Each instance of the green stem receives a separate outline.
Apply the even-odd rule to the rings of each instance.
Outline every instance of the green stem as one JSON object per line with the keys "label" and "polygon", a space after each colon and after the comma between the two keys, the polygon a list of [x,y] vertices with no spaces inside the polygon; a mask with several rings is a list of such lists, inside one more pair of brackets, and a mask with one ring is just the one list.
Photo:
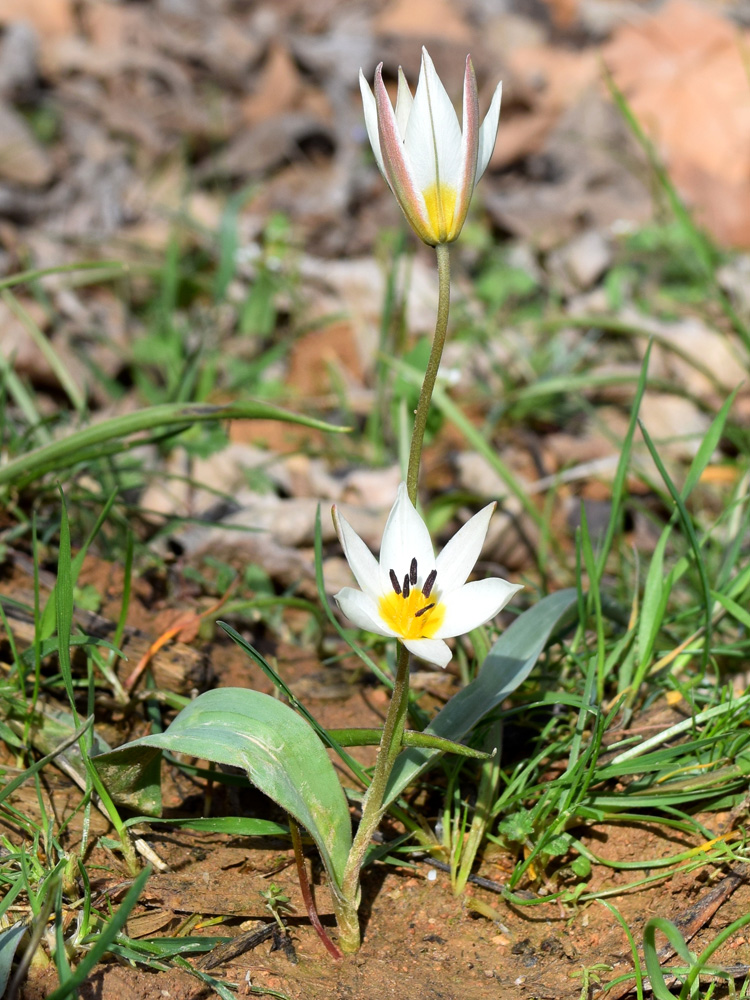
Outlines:
{"label": "green stem", "polygon": [[[346,952],[355,952],[360,946],[360,930],[357,915],[360,898],[360,872],[368,847],[385,811],[384,800],[388,781],[397,758],[402,749],[409,690],[409,653],[405,646],[399,645],[396,675],[391,699],[384,724],[373,779],[363,799],[362,815],[347,862],[341,886],[341,901],[337,909],[340,947]],[[447,333],[450,299],[450,261],[448,244],[440,244],[436,246],[439,286],[438,310],[432,347],[415,414],[406,481],[409,498],[416,506],[420,463],[427,420]]]}
{"label": "green stem", "polygon": [[[396,759],[402,748],[402,739],[408,702],[409,680],[409,651],[403,646],[399,646],[394,687],[383,728],[382,736],[373,778],[362,802],[362,815],[347,862],[341,888],[343,897],[354,907],[358,909],[360,892],[359,883],[360,870],[373,834],[379,825],[384,812],[383,802],[388,780]],[[345,952],[356,951],[359,946],[359,928],[357,924],[356,934],[350,929],[346,935],[340,925],[340,945]]]}
{"label": "green stem", "polygon": [[448,244],[438,244],[436,248],[438,268],[439,290],[438,309],[434,339],[415,415],[406,481],[408,494],[412,503],[416,506],[419,471],[425,431],[433,392],[441,360],[447,332],[450,301],[450,260]]}

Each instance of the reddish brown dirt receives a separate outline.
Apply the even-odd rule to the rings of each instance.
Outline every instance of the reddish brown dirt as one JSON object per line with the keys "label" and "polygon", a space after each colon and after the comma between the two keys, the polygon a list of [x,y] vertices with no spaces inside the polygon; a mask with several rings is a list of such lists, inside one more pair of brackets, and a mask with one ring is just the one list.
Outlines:
{"label": "reddish brown dirt", "polygon": [[[482,1000],[502,996],[573,1000],[581,995],[581,971],[604,962],[613,969],[602,974],[605,982],[631,968],[627,938],[612,913],[597,903],[565,907],[553,902],[514,907],[497,895],[472,885],[464,896],[453,897],[448,874],[438,871],[435,881],[428,880],[429,862],[400,870],[380,864],[365,873],[363,883],[364,945],[358,954],[336,962],[328,956],[305,916],[288,842],[244,839],[154,827],[146,839],[171,870],[153,873],[126,928],[132,937],[173,936],[190,916],[202,917],[193,933],[232,937],[268,915],[260,894],[272,880],[289,895],[297,911],[289,920],[299,964],[267,943],[211,971],[211,975],[239,984],[280,991],[292,1000],[366,1000],[418,996],[424,1000]],[[288,643],[274,648],[279,671],[325,726],[379,725],[386,697],[348,667],[332,670]],[[635,890],[627,886],[659,871],[654,868],[619,872],[603,866],[593,868],[589,891],[617,890],[611,898],[639,942],[644,922],[654,915],[672,918],[692,904],[720,877],[709,869],[680,874]],[[196,1000],[212,994],[188,973],[139,970],[109,959],[100,965],[80,993],[82,1000],[138,1000],[156,997]],[[628,861],[668,857],[695,845],[689,838],[633,824],[595,826],[579,832],[592,851],[604,858]],[[191,813],[275,815],[261,796],[240,799],[235,790],[215,789],[209,802],[203,785],[165,768],[164,797],[168,812]],[[236,646],[217,637],[204,650],[219,684],[271,689],[266,678]],[[88,858],[96,892],[111,891],[114,906],[123,896],[128,878],[115,856],[96,846]],[[60,824],[81,800],[65,776],[46,768],[43,783],[46,808]],[[750,906],[750,887],[741,886],[690,945],[696,951]],[[54,970],[34,968],[21,994],[22,1000],[42,1000],[58,982]],[[335,931],[328,893],[312,851],[309,862],[321,917],[335,938]],[[478,874],[502,883],[514,865],[510,855],[497,851],[487,854]],[[750,943],[739,934],[716,956],[719,962],[750,964]],[[12,795],[12,804],[27,816],[40,817],[35,789],[28,784]],[[139,627],[153,632],[164,607],[133,606]],[[64,848],[75,851],[80,835],[80,816],[67,827]],[[107,833],[107,821],[93,812],[91,839]],[[4,823],[0,831],[17,844],[24,836],[20,828]],[[111,725],[103,712],[101,722],[109,738],[119,731],[122,740],[133,734]],[[106,567],[90,568],[87,579],[103,581]],[[724,817],[713,815],[703,821],[718,832]],[[373,749],[361,749],[360,760],[370,763]],[[471,902],[475,899],[491,917],[478,915]]]}
{"label": "reddish brown dirt", "polygon": [[[416,995],[433,1000],[483,1000],[499,996],[537,997],[541,1000],[572,1000],[581,994],[581,969],[603,962],[612,966],[611,979],[630,968],[630,954],[625,935],[613,916],[599,904],[564,910],[554,903],[516,909],[483,890],[472,888],[469,894],[496,908],[502,925],[471,913],[465,898],[452,897],[448,876],[440,873],[435,883],[426,880],[427,865],[414,872],[377,869],[364,877],[365,940],[361,952],[336,963],[328,957],[304,916],[290,920],[299,963],[293,966],[282,951],[272,952],[268,943],[211,973],[227,980],[281,991],[294,1000],[397,998]],[[149,840],[174,871],[152,876],[128,929],[131,935],[167,933],[192,914],[226,916],[229,927],[205,927],[204,934],[235,934],[240,923],[266,917],[259,892],[268,887],[268,872],[301,909],[293,867],[277,868],[292,855],[284,849],[268,850],[248,841],[182,832],[153,835]],[[195,1000],[211,994],[187,975],[174,972],[144,972],[109,962],[100,966],[80,995],[85,1000],[138,1000],[160,996]],[[673,917],[706,890],[707,874],[690,875],[613,899],[637,939],[644,922],[654,915]],[[632,826],[605,830],[607,853],[653,857],[674,852],[674,847],[650,831]],[[691,946],[697,952],[721,928],[747,911],[750,890],[743,888],[731,898]],[[21,996],[26,1000],[42,1000],[55,981],[49,972],[35,972]],[[727,963],[750,963],[750,944],[740,935],[717,956]],[[592,888],[625,883],[601,869],[592,881]],[[325,888],[316,888],[324,923],[333,926]],[[645,874],[630,872],[627,882]]]}

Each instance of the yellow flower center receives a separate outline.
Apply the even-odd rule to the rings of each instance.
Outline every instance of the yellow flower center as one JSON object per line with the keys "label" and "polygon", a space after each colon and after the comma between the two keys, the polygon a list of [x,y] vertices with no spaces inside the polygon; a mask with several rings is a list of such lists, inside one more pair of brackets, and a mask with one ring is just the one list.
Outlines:
{"label": "yellow flower center", "polygon": [[457,196],[457,190],[449,185],[434,183],[423,192],[428,218],[435,237],[438,242],[448,242],[456,236],[452,232]]}
{"label": "yellow flower center", "polygon": [[440,602],[435,600],[435,594],[425,597],[421,589],[415,587],[409,590],[408,596],[392,591],[379,599],[379,611],[382,618],[402,639],[432,638],[442,623],[445,616],[445,606]]}

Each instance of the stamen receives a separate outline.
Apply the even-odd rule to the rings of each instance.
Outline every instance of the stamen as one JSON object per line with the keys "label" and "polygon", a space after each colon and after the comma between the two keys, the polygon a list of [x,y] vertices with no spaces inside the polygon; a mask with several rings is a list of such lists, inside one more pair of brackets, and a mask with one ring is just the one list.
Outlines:
{"label": "stamen", "polygon": [[401,595],[401,588],[397,577],[394,570],[392,568],[389,572],[389,576],[394,590],[397,595]]}
{"label": "stamen", "polygon": [[412,558],[410,565],[410,569],[409,573],[410,583],[413,587],[417,582],[417,562],[416,558]]}
{"label": "stamen", "polygon": [[428,575],[422,588],[423,597],[429,597],[436,580],[438,570],[434,569]]}
{"label": "stamen", "polygon": [[410,585],[409,574],[406,574],[404,578],[402,591],[402,595],[405,599],[408,598],[410,591]]}
{"label": "stamen", "polygon": [[425,614],[429,610],[435,607],[435,602],[432,602],[419,610],[415,612],[414,617],[419,617]]}

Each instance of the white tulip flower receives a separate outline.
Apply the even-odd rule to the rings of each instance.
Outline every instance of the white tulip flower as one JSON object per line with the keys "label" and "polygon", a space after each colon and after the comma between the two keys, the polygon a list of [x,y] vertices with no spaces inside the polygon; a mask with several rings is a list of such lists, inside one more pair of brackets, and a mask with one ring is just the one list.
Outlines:
{"label": "white tulip flower", "polygon": [[436,558],[427,527],[408,497],[406,485],[401,483],[384,531],[379,562],[347,521],[333,508],[334,523],[347,560],[360,588],[345,587],[334,596],[344,615],[358,627],[382,635],[399,639],[410,652],[428,662],[445,667],[451,659],[451,650],[444,640],[467,632],[492,619],[521,587],[498,578],[466,582],[481,552],[495,504],[490,504],[470,519],[455,535]]}
{"label": "white tulip flower", "polygon": [[502,84],[497,85],[486,117],[480,128],[477,83],[470,57],[466,60],[463,101],[463,128],[427,51],[424,47],[416,94],[412,95],[404,74],[400,69],[396,105],[394,110],[382,78],[382,63],[377,67],[373,92],[360,69],[360,82],[367,132],[378,165],[411,226],[424,242],[432,246],[454,241],[462,229],[474,187],[486,169],[494,149],[498,127]]}

